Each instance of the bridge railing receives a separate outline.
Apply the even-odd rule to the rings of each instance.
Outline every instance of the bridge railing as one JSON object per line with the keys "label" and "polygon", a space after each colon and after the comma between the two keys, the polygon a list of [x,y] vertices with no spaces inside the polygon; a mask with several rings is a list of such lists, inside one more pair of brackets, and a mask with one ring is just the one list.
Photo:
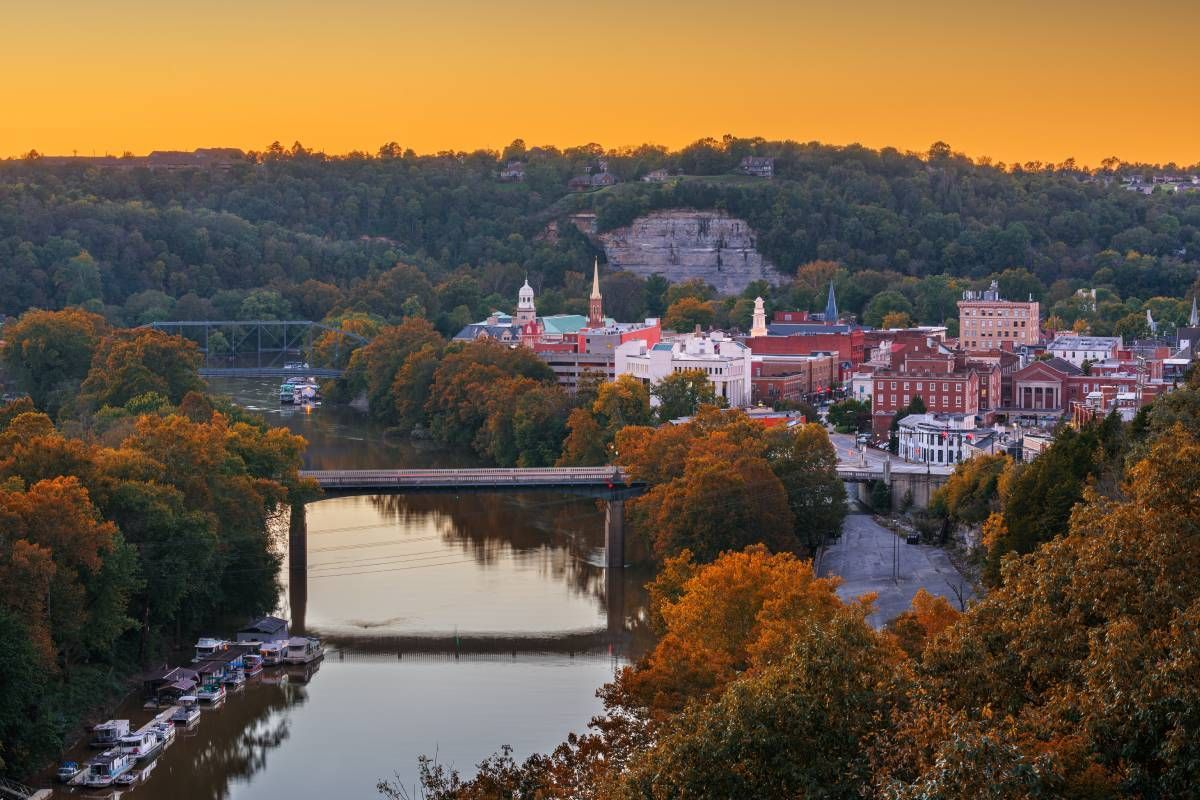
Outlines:
{"label": "bridge railing", "polygon": [[330,488],[371,486],[454,485],[502,485],[514,483],[524,485],[609,484],[625,484],[627,477],[621,469],[609,467],[595,468],[514,468],[399,470],[308,470],[300,472],[302,476],[316,479],[322,486]]}

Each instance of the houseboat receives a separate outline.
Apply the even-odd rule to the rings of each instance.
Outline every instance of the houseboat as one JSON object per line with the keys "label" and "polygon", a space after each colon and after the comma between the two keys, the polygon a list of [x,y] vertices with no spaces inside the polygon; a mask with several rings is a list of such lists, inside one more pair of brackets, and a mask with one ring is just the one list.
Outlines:
{"label": "houseboat", "polygon": [[91,746],[97,748],[110,748],[118,744],[121,738],[130,733],[130,720],[109,720],[95,726],[92,733]]}
{"label": "houseboat", "polygon": [[164,749],[170,745],[174,741],[176,734],[175,726],[169,720],[152,724],[152,728],[155,734],[161,741]]}
{"label": "houseboat", "polygon": [[246,676],[244,667],[231,665],[225,672],[221,680],[223,684],[233,689],[243,686],[246,682]]}
{"label": "houseboat", "polygon": [[195,654],[193,658],[193,663],[197,663],[209,660],[216,657],[228,648],[229,643],[224,640],[209,638],[200,638],[195,647]]}
{"label": "houseboat", "polygon": [[294,404],[296,401],[296,386],[290,379],[281,384],[279,391],[279,402],[283,404]]}
{"label": "houseboat", "polygon": [[215,704],[223,700],[226,696],[226,689],[221,680],[220,676],[205,676],[204,682],[202,683],[195,696],[201,702]]}
{"label": "houseboat", "polygon": [[260,654],[254,653],[244,655],[244,678],[251,679],[262,674],[264,667],[264,659]]}
{"label": "houseboat", "polygon": [[149,759],[161,752],[164,743],[152,728],[146,728],[135,733],[122,737],[118,746],[123,753],[133,758],[135,762]]}
{"label": "houseboat", "polygon": [[201,713],[198,704],[198,697],[191,695],[187,695],[179,698],[179,705],[172,714],[170,720],[176,724],[186,725],[185,726],[194,724],[199,720]]}
{"label": "houseboat", "polygon": [[61,783],[68,784],[72,782],[84,772],[84,766],[75,761],[66,761],[61,764],[56,773],[56,779]]}
{"label": "houseboat", "polygon": [[110,749],[88,760],[83,782],[88,787],[107,787],[113,785],[117,778],[129,771],[134,766],[134,760],[127,754],[122,752],[118,749]]}
{"label": "houseboat", "polygon": [[281,641],[265,642],[260,645],[259,650],[263,666],[269,667],[283,665],[287,647],[287,641]]}
{"label": "houseboat", "polygon": [[322,658],[324,654],[323,646],[318,638],[312,637],[293,637],[289,639],[284,659],[286,664],[306,664]]}

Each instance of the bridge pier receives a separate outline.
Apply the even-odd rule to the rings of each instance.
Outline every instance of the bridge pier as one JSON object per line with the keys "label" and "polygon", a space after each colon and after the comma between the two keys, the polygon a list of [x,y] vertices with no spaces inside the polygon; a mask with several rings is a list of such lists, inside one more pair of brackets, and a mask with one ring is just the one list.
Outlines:
{"label": "bridge pier", "polygon": [[623,569],[608,569],[606,573],[605,597],[606,601],[606,626],[610,641],[610,646],[619,645],[625,632],[625,575]]}
{"label": "bridge pier", "polygon": [[303,503],[292,504],[289,526],[289,546],[288,550],[289,568],[288,582],[291,631],[298,634],[304,634],[307,599],[307,531],[306,509]]}
{"label": "bridge pier", "polygon": [[606,500],[605,511],[605,545],[606,567],[612,570],[623,570],[625,559],[624,499],[615,498]]}

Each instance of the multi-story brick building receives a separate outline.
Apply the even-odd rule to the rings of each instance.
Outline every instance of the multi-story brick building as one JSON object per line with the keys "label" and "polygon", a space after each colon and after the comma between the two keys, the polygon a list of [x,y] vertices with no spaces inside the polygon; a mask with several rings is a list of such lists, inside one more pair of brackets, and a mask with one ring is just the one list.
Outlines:
{"label": "multi-story brick building", "polygon": [[979,375],[974,369],[935,371],[919,371],[906,368],[902,370],[879,370],[874,374],[872,407],[873,427],[876,435],[881,437],[887,433],[897,412],[906,407],[917,397],[921,398],[928,412],[938,414],[956,414],[974,416],[979,414]]}
{"label": "multi-story brick building", "polygon": [[752,356],[752,403],[774,404],[780,401],[796,402],[821,400],[830,395],[836,370],[833,355],[814,355],[810,356]]}
{"label": "multi-story brick building", "polygon": [[1034,345],[1040,341],[1040,304],[1036,301],[1008,301],[1000,298],[997,282],[993,281],[988,291],[964,291],[962,300],[958,302],[959,314],[959,339],[961,347],[966,350],[1001,348],[1014,349],[1020,345]]}

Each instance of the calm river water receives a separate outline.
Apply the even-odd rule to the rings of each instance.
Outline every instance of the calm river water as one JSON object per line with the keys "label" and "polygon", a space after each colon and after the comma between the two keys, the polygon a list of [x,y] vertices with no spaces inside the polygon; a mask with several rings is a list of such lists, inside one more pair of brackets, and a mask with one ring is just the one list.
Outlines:
{"label": "calm river water", "polygon": [[[594,501],[551,491],[507,494],[439,494],[336,498],[308,506],[309,568],[307,582],[289,584],[285,558],[279,613],[327,642],[327,656],[311,674],[293,673],[286,682],[255,682],[231,696],[220,709],[205,712],[198,727],[168,749],[134,797],[186,799],[371,798],[377,780],[397,777],[411,789],[416,783],[418,755],[426,754],[469,775],[478,761],[509,743],[519,758],[554,746],[601,709],[594,691],[651,642],[645,624],[645,574],[630,570],[617,582],[607,578],[603,565],[603,509]],[[449,453],[433,444],[386,438],[359,413],[327,406],[306,411],[277,405],[277,381],[215,381],[212,389],[309,439],[308,469],[465,466],[477,463],[469,454]],[[146,715],[133,702],[121,715],[140,720]]]}

